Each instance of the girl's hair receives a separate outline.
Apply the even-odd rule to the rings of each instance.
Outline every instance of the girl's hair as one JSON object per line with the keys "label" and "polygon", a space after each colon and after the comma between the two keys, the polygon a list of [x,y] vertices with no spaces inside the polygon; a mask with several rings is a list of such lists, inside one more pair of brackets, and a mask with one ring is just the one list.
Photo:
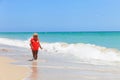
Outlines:
{"label": "girl's hair", "polygon": [[36,37],[37,36],[38,38],[38,33],[34,33],[33,36],[34,37],[35,36]]}

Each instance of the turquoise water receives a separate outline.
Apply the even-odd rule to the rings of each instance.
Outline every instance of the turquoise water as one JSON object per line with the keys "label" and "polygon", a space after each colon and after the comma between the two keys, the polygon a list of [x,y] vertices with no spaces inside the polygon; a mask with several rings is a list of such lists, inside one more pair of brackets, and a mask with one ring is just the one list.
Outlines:
{"label": "turquoise water", "polygon": [[[111,48],[115,48],[120,49],[120,32],[40,32],[38,33],[41,41],[44,42],[52,42],[50,43],[58,42],[73,43],[83,43],[87,44],[85,43],[93,44],[97,45]],[[23,40],[27,40],[32,36],[33,32],[6,32],[2,33],[2,31],[0,34],[0,38],[7,38],[12,39]]]}

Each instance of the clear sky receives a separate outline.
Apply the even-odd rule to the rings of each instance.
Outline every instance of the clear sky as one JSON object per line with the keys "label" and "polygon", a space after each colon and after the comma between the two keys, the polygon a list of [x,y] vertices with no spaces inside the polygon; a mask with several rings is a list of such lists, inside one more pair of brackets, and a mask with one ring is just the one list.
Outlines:
{"label": "clear sky", "polygon": [[28,31],[39,31],[44,32],[55,31],[120,31],[120,0],[0,0],[0,33],[1,31],[5,32],[10,31],[8,32],[21,31],[23,32]]}

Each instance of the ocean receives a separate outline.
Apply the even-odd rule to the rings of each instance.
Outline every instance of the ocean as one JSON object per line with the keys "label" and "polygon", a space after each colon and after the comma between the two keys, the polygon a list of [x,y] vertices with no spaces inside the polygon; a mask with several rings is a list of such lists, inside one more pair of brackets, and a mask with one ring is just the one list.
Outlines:
{"label": "ocean", "polygon": [[30,39],[32,36],[34,32],[0,32],[0,56],[7,56],[15,59],[19,61],[18,62],[13,64],[15,64],[30,67],[32,71],[31,76],[25,79],[26,80],[57,80],[55,79],[64,80],[107,80],[105,79],[114,80],[119,80],[120,70],[119,71],[120,65],[120,32],[38,32],[41,44],[43,48],[43,50],[39,50],[39,58],[37,62],[31,62],[28,60],[32,59],[32,55],[29,44],[30,43]]}
{"label": "ocean", "polygon": [[[120,41],[120,32],[38,32],[39,36],[41,40],[41,42],[45,42],[52,43],[60,42],[72,44],[82,43],[87,44],[92,44],[105,47],[111,48],[115,48],[120,49],[120,45],[119,47]],[[28,41],[32,35],[34,33],[32,32],[0,32],[0,39],[4,38],[5,39],[15,40]]]}

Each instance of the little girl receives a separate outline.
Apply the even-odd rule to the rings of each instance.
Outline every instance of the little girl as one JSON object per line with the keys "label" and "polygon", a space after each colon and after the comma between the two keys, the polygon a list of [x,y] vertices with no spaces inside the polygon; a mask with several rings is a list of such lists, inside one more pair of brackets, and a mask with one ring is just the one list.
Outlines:
{"label": "little girl", "polygon": [[43,49],[42,48],[39,41],[38,34],[36,33],[34,33],[33,36],[30,41],[30,45],[32,52],[33,56],[33,60],[37,60],[38,56],[38,52],[39,48]]}

